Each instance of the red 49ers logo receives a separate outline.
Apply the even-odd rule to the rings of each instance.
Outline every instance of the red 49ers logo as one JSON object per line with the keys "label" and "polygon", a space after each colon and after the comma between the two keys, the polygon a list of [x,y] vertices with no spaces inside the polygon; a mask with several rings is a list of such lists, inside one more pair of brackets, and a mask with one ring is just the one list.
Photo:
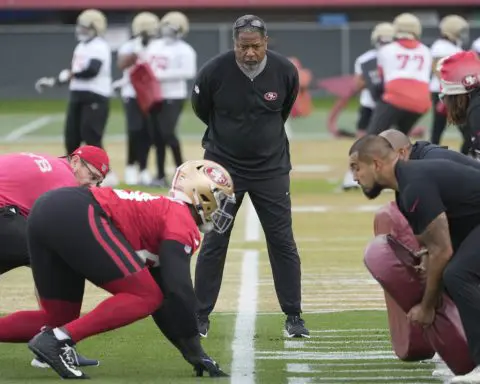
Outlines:
{"label": "red 49ers logo", "polygon": [[229,182],[228,178],[221,169],[213,167],[205,167],[204,170],[205,174],[213,181],[217,184],[223,186],[228,186]]}
{"label": "red 49ers logo", "polygon": [[264,96],[265,100],[269,101],[273,101],[277,99],[278,95],[276,92],[268,92],[264,94]]}

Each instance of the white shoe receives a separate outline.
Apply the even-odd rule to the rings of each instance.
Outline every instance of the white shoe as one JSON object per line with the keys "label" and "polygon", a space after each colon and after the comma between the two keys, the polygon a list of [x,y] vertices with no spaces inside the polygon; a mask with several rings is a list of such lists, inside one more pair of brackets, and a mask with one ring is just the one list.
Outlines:
{"label": "white shoe", "polygon": [[355,181],[353,177],[353,173],[351,171],[347,171],[347,173],[345,174],[342,186],[343,190],[355,189],[359,188],[359,184]]}
{"label": "white shoe", "polygon": [[119,180],[116,174],[112,171],[108,173],[101,184],[101,186],[108,187],[114,187],[118,185],[119,184]]}
{"label": "white shoe", "polygon": [[445,368],[440,368],[436,369],[432,372],[432,376],[438,378],[446,378],[455,376],[453,372],[447,367]]}
{"label": "white shoe", "polygon": [[37,368],[45,369],[50,367],[47,363],[42,361],[38,358],[34,358],[31,362],[31,366]]}
{"label": "white shoe", "polygon": [[125,169],[124,180],[125,178],[125,184],[130,185],[134,185],[138,184],[139,180],[139,174],[137,166],[133,165],[127,165]]}
{"label": "white shoe", "polygon": [[152,183],[153,179],[148,169],[144,169],[146,170],[141,171],[139,175],[139,183],[142,185],[149,185]]}
{"label": "white shoe", "polygon": [[480,384],[480,366],[478,366],[473,370],[465,375],[461,375],[453,377],[450,381],[450,383],[461,384]]}

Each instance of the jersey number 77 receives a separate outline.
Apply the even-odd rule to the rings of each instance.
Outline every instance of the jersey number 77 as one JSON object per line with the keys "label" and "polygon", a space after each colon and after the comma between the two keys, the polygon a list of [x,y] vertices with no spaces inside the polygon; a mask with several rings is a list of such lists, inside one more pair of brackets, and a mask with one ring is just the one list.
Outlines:
{"label": "jersey number 77", "polygon": [[424,62],[425,60],[423,55],[419,54],[397,54],[397,56],[396,56],[400,63],[400,69],[406,69],[407,67],[410,69],[414,69],[420,71],[423,69]]}

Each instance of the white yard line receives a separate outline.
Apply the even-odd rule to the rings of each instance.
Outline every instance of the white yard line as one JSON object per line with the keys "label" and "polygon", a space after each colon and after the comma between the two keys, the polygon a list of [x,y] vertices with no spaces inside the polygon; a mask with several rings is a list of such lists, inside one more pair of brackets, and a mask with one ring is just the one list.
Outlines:
{"label": "white yard line", "polygon": [[[233,352],[231,370],[231,384],[255,384],[255,349],[254,340],[256,324],[258,292],[258,284],[259,278],[258,274],[259,254],[259,250],[244,250],[241,275],[241,282],[238,303],[238,307],[234,335],[234,339],[232,345]],[[245,202],[246,213],[245,230],[245,242],[258,241],[260,238],[260,232],[261,226],[257,215],[249,198]]]}
{"label": "white yard line", "polygon": [[38,130],[52,122],[55,117],[48,115],[36,119],[17,128],[16,128],[4,137],[3,140],[7,142],[12,142],[17,141],[23,136]]}

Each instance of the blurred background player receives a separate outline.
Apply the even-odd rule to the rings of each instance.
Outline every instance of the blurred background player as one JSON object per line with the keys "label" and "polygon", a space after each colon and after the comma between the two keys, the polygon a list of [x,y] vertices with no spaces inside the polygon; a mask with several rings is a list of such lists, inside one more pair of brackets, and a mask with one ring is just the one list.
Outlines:
{"label": "blurred background player", "polygon": [[[383,86],[382,79],[378,72],[377,55],[377,51],[384,45],[392,42],[394,38],[394,28],[392,24],[384,22],[376,25],[371,34],[371,43],[374,48],[369,50],[358,57],[355,61],[354,67],[356,86],[357,92],[361,91],[359,100],[360,105],[357,122],[357,138],[364,135],[371,119],[377,101],[381,98],[383,91]],[[358,188],[358,184],[353,178],[352,172],[348,170],[344,178],[342,188],[346,190]]]}
{"label": "blurred background player", "polygon": [[[109,104],[111,93],[111,49],[103,37],[107,28],[107,19],[101,11],[94,9],[84,10],[78,17],[75,32],[78,43],[74,51],[71,67],[61,71],[58,77],[43,77],[36,82],[37,91],[41,92],[43,87],[52,87],[56,85],[69,83],[70,96],[64,132],[66,152],[71,153],[83,143],[103,148],[102,142],[109,114]],[[105,185],[114,185],[118,183],[115,173],[109,173],[104,181]]]}
{"label": "blurred background player", "polygon": [[422,31],[422,25],[417,17],[409,13],[404,13],[397,16],[393,21],[395,41],[380,48],[377,55],[378,66],[384,86],[384,91],[381,99],[377,104],[367,130],[369,134],[378,134],[392,127],[408,134],[419,118],[431,108],[431,98],[429,88],[431,73],[432,60],[429,48],[420,42]]}
{"label": "blurred background player", "polygon": [[114,88],[121,87],[121,95],[123,102],[126,119],[127,131],[127,164],[125,170],[124,180],[127,185],[150,185],[152,181],[152,177],[147,168],[149,151],[152,143],[152,134],[149,116],[147,116],[141,111],[136,98],[136,93],[130,81],[130,71],[134,63],[130,59],[132,53],[134,53],[135,47],[139,39],[142,46],[145,47],[154,39],[158,37],[160,25],[160,20],[155,14],[148,12],[140,12],[133,20],[131,28],[132,32],[132,38],[121,46],[118,52],[117,67],[124,72],[121,80],[114,82]]}
{"label": "blurred background player", "polygon": [[[436,69],[437,64],[440,59],[462,50],[462,45],[468,41],[469,35],[469,26],[467,21],[463,18],[457,15],[448,15],[441,20],[440,25],[440,38],[435,41],[431,47],[431,52],[433,61],[432,68],[432,77],[430,83],[430,89],[433,103],[432,114],[433,118],[431,132],[431,138],[430,140],[432,144],[440,144],[442,136],[447,124],[447,118],[444,104],[439,100],[440,84]],[[459,128],[464,140],[460,151],[465,154],[468,152],[470,141],[467,130]]]}
{"label": "blurred background player", "polygon": [[189,20],[182,12],[167,12],[160,21],[161,39],[154,40],[145,50],[145,58],[150,64],[161,86],[162,102],[159,110],[155,112],[155,121],[153,135],[157,158],[157,174],[151,185],[158,187],[168,187],[165,171],[166,146],[172,150],[174,162],[177,167],[183,163],[183,159],[180,142],[176,133],[176,126],[189,92],[187,88],[187,81],[195,77],[197,69],[197,54],[193,47],[183,40],[189,30]]}

